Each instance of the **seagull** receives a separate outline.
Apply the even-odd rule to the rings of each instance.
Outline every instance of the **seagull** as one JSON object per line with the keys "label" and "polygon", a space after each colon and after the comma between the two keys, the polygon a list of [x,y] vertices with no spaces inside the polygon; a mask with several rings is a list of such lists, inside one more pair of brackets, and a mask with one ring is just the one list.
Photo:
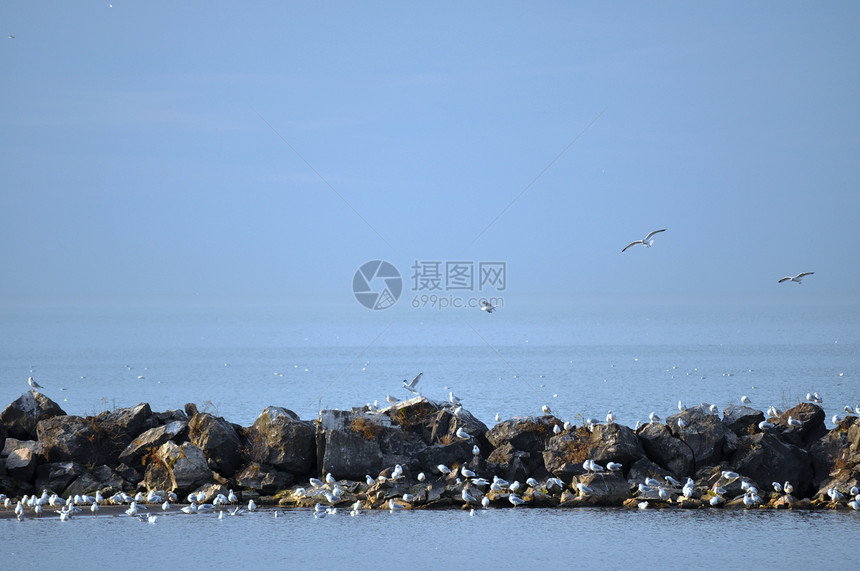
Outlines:
{"label": "seagull", "polygon": [[10,34],[8,37],[10,39],[15,39],[15,36]]}
{"label": "seagull", "polygon": [[543,413],[548,415],[552,414],[550,407],[546,406],[548,405],[543,405],[541,409]]}
{"label": "seagull", "polygon": [[655,412],[651,412],[649,416],[649,421],[652,423],[659,422],[662,420],[661,419]]}
{"label": "seagull", "polygon": [[576,486],[580,493],[583,495],[593,494],[594,493],[593,489],[592,489],[584,484],[580,483],[577,483]]}
{"label": "seagull", "polygon": [[387,402],[393,405],[399,402],[399,399],[396,398],[389,394],[385,396],[387,397],[386,398]]}
{"label": "seagull", "polygon": [[496,308],[496,307],[491,305],[487,300],[481,300],[481,311],[486,311],[488,314],[493,312]]}
{"label": "seagull", "polygon": [[769,429],[774,427],[774,424],[767,421],[760,421],[758,425],[759,429],[762,430]]}
{"label": "seagull", "polygon": [[454,395],[452,391],[450,392],[449,393],[449,400],[451,404],[456,405],[460,404],[460,398]]}
{"label": "seagull", "polygon": [[509,494],[508,498],[510,503],[514,505],[515,507],[521,505],[525,503],[525,502],[526,501],[519,497],[514,494]]}
{"label": "seagull", "polygon": [[683,412],[686,408],[683,404],[679,399],[677,407],[679,411]]}
{"label": "seagull", "polygon": [[496,422],[500,422],[501,421],[501,417],[500,413],[497,412],[495,416],[495,420]]}
{"label": "seagull", "polygon": [[472,451],[474,453],[472,454],[476,456],[480,454],[480,449],[478,445],[474,445]]}
{"label": "seagull", "polygon": [[751,404],[751,400],[745,395],[744,394],[741,398],[741,402],[746,405],[747,405]]}
{"label": "seagull", "polygon": [[613,462],[608,462],[606,466],[606,467],[609,471],[614,472],[621,470],[622,466],[622,464]]}
{"label": "seagull", "polygon": [[718,415],[719,413],[718,407],[716,405],[712,404],[711,404],[709,408],[709,412],[712,414]]}
{"label": "seagull", "polygon": [[450,468],[449,468],[443,464],[438,464],[437,468],[440,472],[446,474],[450,474],[451,472]]}
{"label": "seagull", "polygon": [[467,440],[471,438],[471,436],[461,427],[460,427],[455,431],[455,436],[460,439]]}
{"label": "seagull", "polygon": [[772,482],[773,489],[778,493],[782,492],[782,485],[778,482]]}
{"label": "seagull", "polygon": [[622,249],[622,253],[631,247],[638,244],[642,244],[646,247],[650,247],[653,243],[653,236],[658,233],[665,231],[667,229],[660,229],[662,230],[651,231],[643,240],[639,240],[632,242],[626,246]]}
{"label": "seagull", "polygon": [[473,496],[464,488],[462,491],[462,499],[467,503],[476,503],[479,501]]}
{"label": "seagull", "polygon": [[779,280],[778,279],[778,283],[782,283],[786,281],[791,281],[800,284],[805,276],[814,274],[814,272],[803,272],[793,277],[789,276],[784,277]]}
{"label": "seagull", "polygon": [[414,389],[420,380],[424,372],[421,372],[410,382],[404,379],[403,382],[403,388],[413,393],[413,394],[417,394],[417,391]]}
{"label": "seagull", "polygon": [[31,388],[36,389],[42,389],[43,387],[38,383],[34,380],[32,376],[31,375],[28,379],[28,383]]}
{"label": "seagull", "polygon": [[614,414],[613,414],[611,410],[609,410],[606,417],[606,422],[607,424],[611,424],[615,422],[616,418]]}
{"label": "seagull", "polygon": [[791,416],[789,416],[788,421],[787,420],[788,425],[794,427],[798,427],[802,426],[802,422],[796,419],[795,419]]}

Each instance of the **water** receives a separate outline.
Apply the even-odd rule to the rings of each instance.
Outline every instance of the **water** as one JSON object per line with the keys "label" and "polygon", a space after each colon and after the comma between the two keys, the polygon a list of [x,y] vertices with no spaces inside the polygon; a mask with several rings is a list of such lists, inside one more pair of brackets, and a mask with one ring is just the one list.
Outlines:
{"label": "water", "polygon": [[[305,418],[314,418],[320,408],[349,408],[393,395],[407,398],[400,382],[424,371],[420,387],[428,397],[443,400],[453,391],[469,410],[491,427],[494,415],[540,414],[540,406],[547,403],[561,419],[603,418],[611,408],[621,423],[631,426],[654,410],[662,417],[675,412],[678,399],[691,406],[705,401],[723,407],[746,394],[757,408],[794,406],[808,391],[822,394],[828,417],[860,402],[860,309],[857,304],[597,304],[509,307],[490,316],[482,312],[397,310],[371,313],[359,307],[81,308],[0,307],[0,406],[27,391],[26,378],[32,374],[68,413],[84,415],[148,401],[154,410],[178,409],[188,402],[247,426],[269,405],[286,406]],[[157,554],[179,565],[204,566],[215,560],[255,564],[274,560],[293,566],[378,568],[381,562],[408,562],[410,567],[431,568],[465,562],[476,569],[524,564],[659,567],[754,567],[785,561],[833,569],[851,556],[860,514],[823,512],[634,511],[590,509],[566,510],[491,510],[472,517],[461,511],[340,514],[317,521],[304,509],[276,518],[270,510],[219,521],[212,515],[166,515],[152,526],[125,516],[0,522],[9,555],[26,568],[67,563],[75,567],[93,566],[94,558],[109,552],[119,568],[130,568]],[[46,539],[56,546],[88,546],[32,553],[32,546]]]}

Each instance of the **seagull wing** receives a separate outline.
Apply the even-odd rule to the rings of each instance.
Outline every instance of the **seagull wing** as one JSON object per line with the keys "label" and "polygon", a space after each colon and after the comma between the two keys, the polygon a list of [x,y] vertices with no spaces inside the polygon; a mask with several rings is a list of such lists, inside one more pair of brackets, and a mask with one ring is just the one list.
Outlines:
{"label": "seagull wing", "polygon": [[638,240],[629,244],[622,249],[622,253],[632,246],[639,244],[644,244],[644,240]]}
{"label": "seagull wing", "polygon": [[663,229],[659,230],[653,231],[648,234],[645,239],[646,241],[650,239],[653,236],[658,233],[666,231],[666,229]]}
{"label": "seagull wing", "polygon": [[814,274],[814,272],[805,272],[801,273],[794,277],[797,279],[803,278],[805,276]]}
{"label": "seagull wing", "polygon": [[782,283],[784,282],[792,279],[792,277],[784,277],[779,280],[778,279],[778,283]]}
{"label": "seagull wing", "polygon": [[415,388],[416,384],[417,385],[421,378],[423,374],[423,372],[421,372],[407,385],[411,388]]}

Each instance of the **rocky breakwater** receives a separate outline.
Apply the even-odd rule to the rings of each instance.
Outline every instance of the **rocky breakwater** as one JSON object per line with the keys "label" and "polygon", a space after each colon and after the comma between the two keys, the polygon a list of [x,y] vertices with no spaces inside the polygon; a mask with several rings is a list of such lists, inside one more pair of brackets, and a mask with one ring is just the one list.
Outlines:
{"label": "rocky breakwater", "polygon": [[549,414],[507,419],[490,428],[465,410],[419,396],[382,409],[323,410],[315,420],[303,420],[287,408],[270,406],[247,428],[188,405],[181,409],[153,413],[148,403],[85,417],[69,415],[43,394],[30,390],[0,413],[0,493],[11,498],[34,494],[66,496],[129,497],[124,494],[142,492],[151,497],[172,494],[201,503],[219,498],[294,507],[339,506],[392,509],[510,507],[571,507],[585,505],[699,508],[860,508],[857,487],[860,483],[860,418],[850,415],[827,431],[821,406],[806,402],[773,417],[748,407],[729,405],[720,417],[713,407],[699,406],[633,429],[615,422],[572,424]]}

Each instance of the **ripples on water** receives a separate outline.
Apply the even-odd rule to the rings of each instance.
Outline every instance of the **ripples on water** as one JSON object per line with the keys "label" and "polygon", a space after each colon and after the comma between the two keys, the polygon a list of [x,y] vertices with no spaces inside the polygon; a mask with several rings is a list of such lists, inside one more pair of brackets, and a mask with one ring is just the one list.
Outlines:
{"label": "ripples on water", "polygon": [[117,569],[136,569],[150,565],[177,568],[247,568],[273,564],[280,568],[433,569],[453,566],[472,569],[537,568],[652,568],[671,569],[708,568],[740,569],[745,568],[841,569],[854,566],[860,512],[799,512],[705,510],[539,509],[479,510],[474,517],[461,510],[435,511],[365,512],[354,518],[343,512],[316,520],[310,510],[282,511],[277,519],[271,509],[218,520],[214,514],[187,515],[176,513],[160,516],[154,525],[126,516],[78,516],[65,523],[55,519],[0,520],[4,546],[3,560],[19,569],[109,567]]}

